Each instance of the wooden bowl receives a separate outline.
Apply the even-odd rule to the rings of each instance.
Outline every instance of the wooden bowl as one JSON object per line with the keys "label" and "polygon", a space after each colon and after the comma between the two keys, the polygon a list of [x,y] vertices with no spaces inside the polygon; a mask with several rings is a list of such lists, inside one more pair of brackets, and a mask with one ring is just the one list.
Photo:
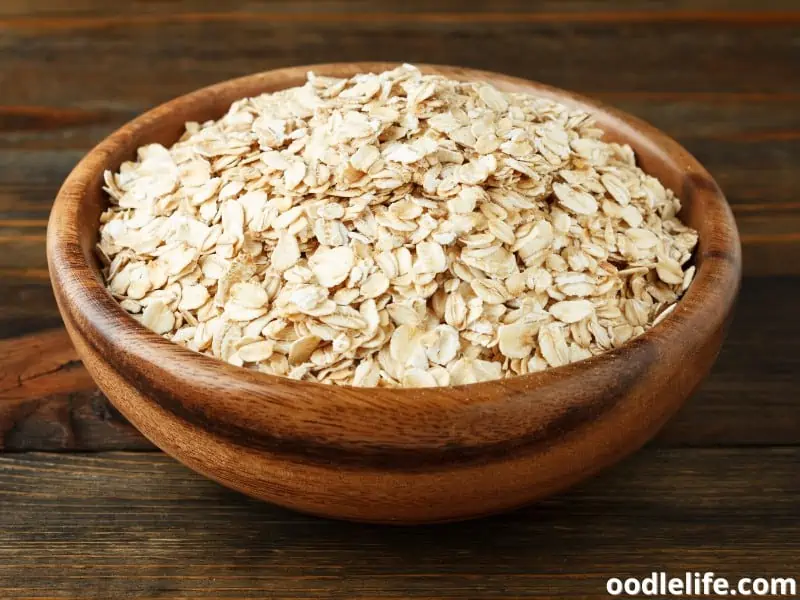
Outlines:
{"label": "wooden bowl", "polygon": [[672,139],[641,121],[578,96],[529,81],[487,72],[452,67],[426,66],[422,70],[458,79],[490,81],[502,90],[531,92],[590,110],[611,139],[631,144],[643,168],[677,193],[684,203],[682,218],[699,231],[696,279],[675,310],[657,326],[619,349],[571,365],[511,379],[454,387],[405,390],[339,387],[289,380],[238,368],[192,352],[151,333],[123,311],[103,287],[93,249],[105,196],[101,189],[103,172],[132,158],[137,147],[153,141],[168,145],[177,140],[186,121],[203,121],[221,116],[235,99],[302,84],[308,70],[339,77],[397,66],[385,63],[351,63],[281,69],[220,83],[168,102],[125,125],[94,148],[69,175],[55,201],[48,227],[48,262],[57,301],[67,329],[87,369],[110,400],[150,440],[189,467],[229,487],[270,502],[317,515],[369,522],[414,523],[466,519],[519,507],[582,480],[641,446],[666,422],[705,377],[718,353],[740,283],[740,246],[734,220],[722,192],[701,165]]}

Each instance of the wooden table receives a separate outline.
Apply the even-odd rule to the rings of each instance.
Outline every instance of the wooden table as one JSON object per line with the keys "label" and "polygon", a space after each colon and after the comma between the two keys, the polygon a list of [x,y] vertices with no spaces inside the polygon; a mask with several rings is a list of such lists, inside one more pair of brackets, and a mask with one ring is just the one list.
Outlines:
{"label": "wooden table", "polygon": [[[325,0],[220,2],[5,0],[0,4],[0,352],[0,558],[0,598],[527,598],[604,597],[608,577],[645,576],[652,571],[709,571],[728,576],[797,576],[800,559],[800,325],[797,306],[800,289],[800,20],[797,3],[713,0],[545,1]],[[746,274],[737,315],[715,372],[682,412],[647,448],[621,465],[570,492],[523,511],[471,523],[406,529],[354,525],[305,517],[250,500],[199,477],[160,453],[124,421],[93,386],[63,333],[48,282],[44,248],[46,217],[59,183],[85,151],[119,124],[161,101],[218,80],[279,66],[362,58],[458,64],[508,72],[589,94],[647,119],[677,138],[705,163],[728,194],[742,233]]]}

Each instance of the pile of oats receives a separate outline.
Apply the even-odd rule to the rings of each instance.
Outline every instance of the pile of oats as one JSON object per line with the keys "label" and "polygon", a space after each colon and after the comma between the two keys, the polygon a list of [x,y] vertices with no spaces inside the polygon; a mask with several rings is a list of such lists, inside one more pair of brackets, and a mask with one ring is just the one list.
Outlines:
{"label": "pile of oats", "polygon": [[672,192],[636,167],[631,147],[603,142],[589,115],[538,97],[500,92],[486,83],[464,83],[422,74],[409,65],[388,72],[337,79],[309,75],[305,86],[237,101],[219,121],[187,124],[184,136],[169,149],[157,144],[140,147],[137,160],[105,175],[112,206],[102,215],[98,248],[109,290],[125,309],[149,329],[191,349],[246,368],[302,380],[361,386],[446,386],[520,375],[577,361],[617,347],[645,331],[670,311],[693,277],[694,267],[687,268],[698,234],[675,218],[681,204]]}

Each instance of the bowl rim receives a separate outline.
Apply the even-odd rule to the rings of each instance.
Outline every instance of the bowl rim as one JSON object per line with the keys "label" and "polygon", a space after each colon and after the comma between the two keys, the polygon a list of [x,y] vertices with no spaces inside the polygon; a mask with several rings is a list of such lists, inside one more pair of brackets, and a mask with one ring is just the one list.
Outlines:
{"label": "bowl rim", "polygon": [[[633,380],[643,374],[660,359],[669,342],[684,337],[701,339],[724,327],[739,288],[741,276],[741,251],[736,225],[724,195],[709,174],[691,154],[661,131],[633,116],[577,94],[521,78],[481,70],[430,64],[415,64],[421,70],[463,80],[490,81],[502,89],[526,91],[587,110],[599,121],[612,123],[624,141],[634,138],[659,160],[669,161],[682,172],[684,188],[675,192],[685,203],[687,195],[715,223],[709,233],[701,237],[696,253],[701,259],[693,282],[671,313],[651,329],[620,347],[569,365],[505,379],[463,385],[425,388],[371,388],[363,388],[299,381],[244,369],[189,350],[154,333],[133,319],[108,292],[87,258],[78,225],[84,196],[106,167],[119,167],[107,161],[122,145],[130,155],[155,124],[175,113],[192,112],[192,105],[207,105],[215,99],[245,97],[234,94],[241,89],[280,89],[301,83],[300,74],[311,71],[319,75],[343,76],[389,69],[402,63],[362,62],[358,63],[326,63],[266,71],[214,84],[161,104],[120,127],[90,150],[67,177],[55,200],[48,225],[47,240],[48,267],[63,319],[110,360],[136,369],[134,385],[161,392],[161,407],[203,426],[215,423],[218,430],[250,438],[263,432],[267,418],[252,422],[247,411],[266,409],[278,411],[271,418],[297,407],[297,396],[304,396],[302,424],[310,430],[315,419],[329,419],[338,411],[370,412],[376,389],[382,400],[404,410],[431,409],[443,416],[466,407],[479,411],[495,405],[496,398],[519,398],[544,387],[567,391],[569,382],[581,376],[601,390],[612,391],[622,385],[611,366],[628,365]],[[224,382],[236,382],[236,394],[244,405],[232,414],[216,409],[210,399],[226,394]],[[610,401],[600,408],[588,392],[585,399],[563,398],[561,414],[595,405],[583,418],[610,407]],[[188,383],[185,396],[206,389],[195,402],[168,392],[169,383]],[[276,421],[268,429],[280,439],[286,433]],[[569,418],[551,424],[561,430],[570,422]],[[187,364],[194,381],[186,381]],[[429,442],[438,448],[441,440]]]}

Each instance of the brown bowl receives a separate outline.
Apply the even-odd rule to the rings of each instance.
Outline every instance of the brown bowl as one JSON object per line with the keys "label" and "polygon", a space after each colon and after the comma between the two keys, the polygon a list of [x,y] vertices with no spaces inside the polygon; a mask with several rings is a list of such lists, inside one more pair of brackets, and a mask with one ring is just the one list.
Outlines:
{"label": "brown bowl", "polygon": [[685,204],[681,217],[699,232],[696,279],[674,311],[657,326],[617,350],[571,365],[511,379],[454,387],[405,390],[339,387],[289,380],[238,368],[192,352],[151,333],[124,312],[104,288],[93,252],[100,214],[107,202],[101,187],[103,172],[133,158],[136,147],[153,142],[169,145],[179,138],[185,122],[219,118],[235,99],[302,84],[308,70],[339,77],[396,67],[387,63],[347,63],[281,69],[220,83],[168,102],[125,125],[94,148],[71,173],[57,196],[48,227],[48,262],[57,301],[67,329],[87,369],[116,407],[155,444],[194,470],[241,492],[304,512],[358,521],[412,523],[466,519],[514,508],[558,491],[606,467],[645,443],[683,403],[708,372],[719,351],[740,283],[740,247],[734,219],[721,191],[705,169],[681,146],[654,128],[634,118],[575,95],[529,81],[488,72],[441,66],[423,66],[423,70],[457,79],[490,81],[500,89],[542,95],[592,112],[609,138],[632,145],[642,168],[676,192]]}

